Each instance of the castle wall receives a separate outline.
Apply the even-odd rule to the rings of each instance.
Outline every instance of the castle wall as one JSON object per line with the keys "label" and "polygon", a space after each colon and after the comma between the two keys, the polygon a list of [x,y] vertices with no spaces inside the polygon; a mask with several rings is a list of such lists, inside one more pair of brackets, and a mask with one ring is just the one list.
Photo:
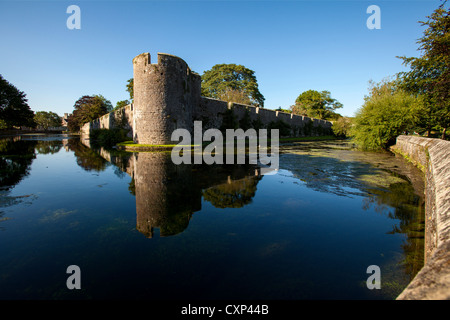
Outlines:
{"label": "castle wall", "polygon": [[[231,109],[237,121],[241,120],[248,111],[251,122],[259,120],[266,129],[271,124],[280,120],[287,124],[291,127],[291,132],[290,136],[305,136],[325,134],[330,134],[332,124],[330,121],[315,119],[284,112],[261,108],[253,106],[236,103],[231,103],[211,98],[201,97],[200,103],[194,112],[193,120],[202,120],[203,130],[211,128],[220,128],[223,121],[223,115],[227,109]],[[311,121],[309,132],[305,132],[305,128]]]}
{"label": "castle wall", "polygon": [[98,118],[88,123],[86,123],[80,128],[80,132],[83,137],[89,137],[89,134],[95,129],[107,129],[122,128],[128,130],[128,136],[132,138],[133,128],[133,103],[113,111]]}
{"label": "castle wall", "polygon": [[231,109],[236,121],[241,120],[248,111],[251,123],[258,122],[265,128],[280,121],[290,126],[290,136],[306,136],[331,134],[331,122],[253,106],[227,102],[201,96],[201,77],[190,69],[185,61],[178,57],[166,54],[158,53],[157,63],[151,63],[150,53],[143,53],[133,58],[134,76],[134,103],[116,111],[103,116],[83,126],[80,131],[86,137],[93,129],[124,127],[129,129],[129,136],[133,138],[135,143],[156,145],[173,144],[171,137],[173,131],[179,128],[187,129],[193,135],[193,121],[202,121],[203,131],[212,128],[220,129],[222,125],[227,110]]}

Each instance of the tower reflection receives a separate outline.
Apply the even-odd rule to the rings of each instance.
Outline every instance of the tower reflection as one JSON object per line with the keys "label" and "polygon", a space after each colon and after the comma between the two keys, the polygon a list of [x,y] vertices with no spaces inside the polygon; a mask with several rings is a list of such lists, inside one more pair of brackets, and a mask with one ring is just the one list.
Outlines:
{"label": "tower reflection", "polygon": [[[183,232],[188,226],[193,213],[201,210],[202,204],[202,199],[208,201],[217,208],[235,208],[242,207],[250,203],[256,192],[257,184],[262,178],[260,168],[255,165],[246,164],[238,165],[174,164],[171,159],[170,152],[139,152],[131,153],[125,152],[109,151],[102,148],[90,148],[86,141],[76,146],[77,154],[90,157],[94,156],[92,152],[83,152],[79,150],[85,148],[96,151],[95,156],[112,163],[132,177],[129,190],[136,196],[136,229],[150,239],[155,236],[155,229],[159,229],[159,236],[172,236]],[[79,159],[78,163],[97,162],[90,159],[89,161]]]}

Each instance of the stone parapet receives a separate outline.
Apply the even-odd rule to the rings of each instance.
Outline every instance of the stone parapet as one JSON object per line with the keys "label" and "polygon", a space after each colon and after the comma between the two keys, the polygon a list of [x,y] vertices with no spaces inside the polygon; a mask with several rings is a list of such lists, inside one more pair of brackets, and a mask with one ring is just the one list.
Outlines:
{"label": "stone parapet", "polygon": [[398,139],[392,151],[400,153],[419,167],[426,174],[425,196],[426,200],[425,207],[425,265],[403,292],[398,296],[397,300],[450,300],[450,141],[412,136],[401,135]]}

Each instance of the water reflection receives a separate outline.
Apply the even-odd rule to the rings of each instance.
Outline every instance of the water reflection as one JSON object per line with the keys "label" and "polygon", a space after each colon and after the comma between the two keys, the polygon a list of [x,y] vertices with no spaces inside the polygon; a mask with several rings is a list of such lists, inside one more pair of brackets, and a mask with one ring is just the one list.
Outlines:
{"label": "water reflection", "polygon": [[394,225],[387,233],[392,234],[402,234],[406,235],[405,240],[402,246],[404,253],[404,260],[401,265],[404,268],[405,274],[409,276],[408,280],[411,281],[422,267],[424,263],[424,239],[425,225],[424,198],[416,195],[412,184],[405,182],[391,183],[387,189],[375,188],[368,188],[369,196],[364,199],[364,205],[363,209],[367,210],[374,205],[376,212],[388,215],[388,217],[399,221],[398,225]]}
{"label": "water reflection", "polygon": [[[60,151],[60,150],[63,146],[63,145],[62,141],[58,140],[38,140],[36,144],[35,149],[38,154],[54,154]],[[62,140],[67,143],[69,141],[67,140]]]}
{"label": "water reflection", "polygon": [[[281,289],[272,296],[281,297],[290,288],[293,297],[302,297],[301,289],[305,291],[305,297],[324,297],[329,286],[337,287],[335,295],[341,297],[342,282],[349,281],[359,269],[359,260],[367,268],[365,256],[372,263],[379,264],[383,271],[383,293],[370,292],[370,297],[381,293],[385,299],[388,286],[395,289],[389,297],[394,298],[423,265],[423,181],[414,169],[390,154],[367,154],[354,151],[339,143],[328,144],[312,143],[283,148],[280,160],[281,169],[278,175],[263,177],[257,166],[241,165],[223,166],[193,165],[172,165],[169,153],[129,153],[88,147],[77,139],[36,137],[32,138],[10,138],[0,141],[1,191],[3,208],[17,201],[32,199],[32,195],[21,195],[17,187],[13,198],[8,192],[28,175],[33,164],[31,177],[37,177],[26,190],[34,190],[53,163],[68,160],[69,166],[59,166],[49,184],[58,179],[73,179],[67,187],[63,205],[58,203],[58,187],[49,188],[41,194],[32,211],[39,212],[40,206],[53,212],[80,212],[67,221],[60,220],[43,231],[41,236],[54,235],[56,230],[71,230],[76,236],[79,231],[86,232],[78,239],[91,239],[89,246],[99,246],[89,254],[89,262],[95,261],[98,252],[109,252],[115,260],[119,252],[124,255],[124,275],[131,270],[156,268],[161,276],[160,293],[167,281],[179,282],[191,278],[196,274],[208,274],[206,265],[222,266],[221,271],[185,285],[187,295],[198,282],[197,294],[208,287],[215,275],[223,277],[228,276],[226,283],[240,275],[240,270],[250,270],[258,260],[258,267],[247,278],[254,277],[254,282],[242,282],[242,289],[256,287],[255,291]],[[178,262],[185,259],[192,259],[192,273],[173,278],[172,270],[179,272]],[[117,195],[117,212],[109,215],[105,208],[112,194]],[[246,214],[214,214],[222,208],[245,208],[234,212]],[[330,273],[333,269],[346,270],[345,281]],[[142,235],[146,237],[171,236],[168,241],[146,240]],[[99,226],[106,229],[104,237],[96,238],[96,231]],[[155,248],[147,255],[142,255],[140,246]],[[205,259],[203,272],[198,273],[198,259]],[[193,224],[192,217],[201,209],[203,214]],[[108,182],[109,189],[93,187],[100,183]],[[402,267],[381,265],[394,260]],[[82,227],[84,219],[99,223]],[[371,245],[371,236],[377,238],[370,252],[366,247]],[[263,287],[261,279],[270,279],[268,286]],[[68,167],[73,169],[70,175],[63,176]],[[126,181],[119,181],[115,176],[129,180],[128,191]],[[223,261],[234,261],[233,269]],[[378,252],[386,254],[386,259],[378,257]],[[170,260],[174,264],[169,266],[162,263]],[[327,269],[330,262],[339,265]],[[374,228],[367,228],[368,223],[374,223]],[[48,207],[45,201],[57,204]],[[77,164],[83,171],[74,165],[73,155]],[[134,227],[140,232],[129,232]],[[62,148],[71,153],[64,154]],[[136,213],[132,207],[135,201]],[[113,219],[122,219],[120,223]]]}
{"label": "water reflection", "polygon": [[308,187],[314,190],[346,197],[363,196],[362,209],[366,211],[371,209],[399,223],[393,223],[392,229],[385,232],[388,234],[403,234],[405,238],[402,247],[405,256],[400,263],[407,277],[406,282],[410,282],[422,267],[424,263],[424,233],[425,229],[424,198],[424,183],[422,173],[417,168],[400,157],[389,152],[372,153],[355,150],[349,142],[317,142],[311,143],[294,144],[283,148],[280,160],[282,167],[290,171]]}
{"label": "water reflection", "polygon": [[[78,163],[85,168],[87,163],[101,163],[100,158],[112,163],[132,177],[129,188],[130,192],[136,196],[136,229],[150,239],[154,236],[155,228],[159,229],[159,236],[171,236],[181,233],[187,228],[193,213],[201,210],[202,198],[218,208],[240,208],[250,203],[256,192],[256,186],[261,179],[260,168],[254,165],[175,165],[172,161],[169,152],[145,152],[131,153],[115,151],[109,151],[103,148],[88,148],[89,141],[83,140],[84,145],[80,143],[75,147],[75,141],[72,146]],[[95,170],[103,170],[104,166],[99,166]],[[89,166],[90,170],[94,166]]]}
{"label": "water reflection", "polygon": [[35,148],[38,141],[28,141],[24,140],[20,137],[8,137],[0,139],[0,222],[5,220],[3,208],[7,207],[29,200],[33,200],[33,195],[10,196],[11,189],[30,173],[30,167],[33,161],[36,157]]}
{"label": "water reflection", "polygon": [[77,139],[69,139],[66,146],[69,150],[73,151],[78,165],[82,168],[87,171],[98,171],[96,172],[104,171],[111,163],[103,157],[97,152],[89,147],[83,144]]}

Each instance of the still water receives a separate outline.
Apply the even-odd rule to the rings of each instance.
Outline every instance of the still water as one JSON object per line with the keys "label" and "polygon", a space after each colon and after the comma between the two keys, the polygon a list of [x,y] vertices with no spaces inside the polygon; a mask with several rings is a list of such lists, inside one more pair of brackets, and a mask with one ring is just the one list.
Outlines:
{"label": "still water", "polygon": [[[415,167],[390,153],[366,153],[354,150],[346,141],[292,143],[281,148],[279,171],[262,176],[259,167],[248,165],[209,166],[205,165],[172,165],[169,153],[131,153],[89,148],[76,137],[64,135],[25,135],[18,137],[2,137],[0,144],[0,299],[308,299],[395,299],[423,265],[424,200],[422,175]],[[81,290],[68,290],[66,268],[75,264],[81,269]],[[379,266],[381,271],[381,289],[368,290],[366,283],[368,277],[367,268],[372,265]]]}

